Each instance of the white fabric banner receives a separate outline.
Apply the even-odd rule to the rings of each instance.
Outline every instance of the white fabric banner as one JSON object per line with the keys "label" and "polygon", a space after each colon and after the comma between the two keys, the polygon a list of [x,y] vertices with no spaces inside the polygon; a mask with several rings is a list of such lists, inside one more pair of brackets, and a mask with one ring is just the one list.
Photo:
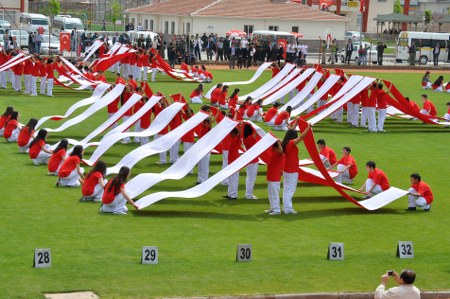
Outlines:
{"label": "white fabric banner", "polygon": [[375,210],[387,205],[388,204],[408,194],[408,191],[403,190],[395,187],[390,187],[389,189],[382,192],[366,200],[360,201],[359,202],[362,206],[368,210]]}
{"label": "white fabric banner", "polygon": [[[308,122],[312,125],[317,123],[333,113],[333,112],[337,110],[347,102],[351,100],[355,96],[372,83],[376,78],[365,77],[367,78],[362,79],[358,84],[342,97],[338,100],[337,100],[327,108],[325,109],[319,114],[312,118]],[[354,76],[353,76],[348,80],[350,81]],[[341,89],[345,87],[345,84]],[[334,97],[337,98],[337,96]]]}
{"label": "white fabric banner", "polygon": [[[306,80],[311,74],[315,72],[315,69],[311,68],[309,68],[305,70],[304,71],[301,75],[289,82],[289,80],[283,80],[284,84],[279,84],[273,89],[275,90],[281,87],[281,88],[272,94],[266,97],[263,102],[263,105],[268,105],[274,102],[283,97],[287,94],[292,90],[296,88],[299,84]],[[298,70],[300,71],[300,69],[295,69],[291,74]],[[286,79],[290,77],[288,76],[287,75]],[[254,102],[258,100],[254,99]],[[322,76],[320,75],[319,79]],[[282,85],[285,84],[284,86]]]}
{"label": "white fabric banner", "polygon": [[23,53],[19,53],[19,54],[13,57],[9,60],[0,66],[0,72],[10,68],[13,63],[25,57],[25,54]]}
{"label": "white fabric banner", "polygon": [[[106,134],[101,140],[98,146],[92,155],[90,159],[82,159],[86,164],[90,166],[94,165],[97,160],[111,147],[118,141],[124,138],[129,137],[148,137],[152,136],[156,134],[166,127],[169,123],[174,117],[183,107],[186,104],[184,103],[175,102],[160,112],[151,123],[150,127],[143,131],[139,132],[131,132],[110,134]],[[133,124],[139,119],[141,118],[144,113],[138,117],[134,118],[145,106],[135,114],[131,117],[124,123],[126,128],[127,128]]]}
{"label": "white fabric banner", "polygon": [[99,110],[105,107],[112,102],[119,96],[120,96],[125,87],[126,86],[122,84],[118,84],[107,94],[79,115],[69,120],[68,120],[59,127],[54,129],[46,128],[47,132],[60,132],[87,119],[87,118],[91,116]]}
{"label": "white fabric banner", "polygon": [[264,84],[252,92],[245,95],[239,96],[239,100],[245,100],[249,95],[250,97],[255,98],[271,89],[295,68],[295,64],[288,64],[283,67],[283,68],[276,76],[272,78]]}
{"label": "white fabric banner", "polygon": [[216,125],[213,129],[201,138],[171,166],[161,173],[143,173],[135,177],[127,183],[127,189],[131,197],[136,197],[158,183],[165,180],[179,180],[186,176],[198,163],[206,155],[228,135],[238,123],[228,118],[224,118],[220,123]]}
{"label": "white fabric banner", "polygon": [[[246,81],[225,82],[222,84],[225,85],[231,86],[238,85],[247,85],[252,83],[256,81],[262,74],[272,63],[270,62],[265,62],[267,63],[263,63],[256,71],[250,80]],[[215,85],[206,93],[205,97],[208,99],[210,99],[211,94],[216,87],[216,85]]]}
{"label": "white fabric banner", "polygon": [[70,107],[68,109],[65,113],[64,115],[57,115],[47,116],[40,118],[36,126],[36,129],[40,127],[42,124],[48,120],[53,118],[62,119],[66,118],[71,115],[74,111],[81,107],[89,105],[98,101],[103,95],[110,86],[110,84],[104,83],[102,83],[95,88],[91,97],[81,100],[77,102]]}
{"label": "white fabric banner", "polygon": [[258,93],[253,93],[252,99],[253,97],[253,103],[257,101],[259,98],[263,98],[263,99],[269,96],[273,93],[277,91],[278,89],[282,89],[285,85],[291,81],[299,75],[302,69],[298,68],[294,68],[291,72],[284,77],[282,79],[269,89]]}
{"label": "white fabric banner", "polygon": [[223,169],[212,176],[207,180],[200,184],[186,190],[171,192],[159,192],[148,195],[142,198],[135,203],[141,209],[161,200],[169,197],[184,198],[194,198],[202,196],[231,175],[243,168],[251,161],[273,145],[278,139],[271,134],[267,134],[251,148],[242,155],[236,160]]}
{"label": "white fabric banner", "polygon": [[209,115],[201,111],[200,111],[173,130],[172,130],[167,134],[163,135],[155,140],[139,147],[126,155],[114,166],[108,168],[107,173],[108,175],[112,173],[118,173],[122,166],[126,166],[130,168],[130,169],[137,163],[141,160],[151,155],[166,151],[168,150],[179,140],[188,132],[193,129],[206,119]]}
{"label": "white fabric banner", "polygon": [[96,40],[92,46],[88,48],[85,52],[85,54],[88,53],[88,54],[83,61],[84,62],[86,62],[100,47],[104,42],[100,40]]}
{"label": "white fabric banner", "polygon": [[[29,59],[30,59],[30,56],[25,56],[27,57],[22,57],[11,62],[12,58],[9,62],[5,63],[1,68],[0,66],[0,72],[2,72],[8,69]],[[16,57],[19,56],[18,54]]]}

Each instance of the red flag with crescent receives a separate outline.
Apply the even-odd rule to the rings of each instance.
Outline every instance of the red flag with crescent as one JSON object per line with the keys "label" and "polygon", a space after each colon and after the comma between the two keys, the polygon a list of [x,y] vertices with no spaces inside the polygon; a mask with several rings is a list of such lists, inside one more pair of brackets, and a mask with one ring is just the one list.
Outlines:
{"label": "red flag with crescent", "polygon": [[69,52],[71,51],[70,42],[70,33],[64,32],[60,32],[60,51],[61,53],[65,50]]}
{"label": "red flag with crescent", "polygon": [[279,46],[280,44],[283,49],[283,55],[282,55],[285,60],[286,58],[286,54],[287,44],[287,40],[285,39],[279,39],[278,38],[277,43]]}

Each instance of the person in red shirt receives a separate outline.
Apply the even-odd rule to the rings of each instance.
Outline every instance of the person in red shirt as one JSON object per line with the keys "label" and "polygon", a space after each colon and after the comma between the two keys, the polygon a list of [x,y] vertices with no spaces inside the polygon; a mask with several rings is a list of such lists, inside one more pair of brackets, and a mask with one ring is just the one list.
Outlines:
{"label": "person in red shirt", "polygon": [[347,122],[351,124],[349,125],[352,127],[358,127],[359,125],[359,120],[361,97],[361,93],[358,93],[357,95],[352,98],[348,103],[347,101]]}
{"label": "person in red shirt", "polygon": [[320,157],[325,167],[328,168],[335,164],[337,161],[337,159],[335,151],[331,148],[327,146],[324,139],[319,139],[316,143],[318,148]]}
{"label": "person in red shirt", "polygon": [[368,103],[368,108],[369,106],[368,113],[368,132],[377,132],[376,117],[376,104],[379,90],[376,82],[374,82],[370,88],[370,95]]}
{"label": "person in red shirt", "polygon": [[[195,141],[195,129],[197,128],[193,128],[184,135],[182,136],[181,140],[183,143],[183,150],[185,154],[193,145]],[[185,121],[189,119],[194,114],[193,110],[189,107],[189,109],[188,107],[183,115],[183,117]],[[191,174],[193,174],[193,169],[192,169],[188,172]]]}
{"label": "person in red shirt", "polygon": [[[6,79],[7,75],[6,77],[8,71],[7,70],[3,70],[5,71],[0,72],[0,89],[6,89],[7,80]],[[0,49],[0,65],[2,65],[8,62],[10,58],[10,54],[9,56],[5,51],[3,47],[1,48]]]}
{"label": "person in red shirt", "polygon": [[[144,113],[139,122],[139,126],[141,131],[143,131],[149,128],[151,123],[151,119],[152,109],[150,109],[145,113]],[[147,96],[143,96],[141,100],[137,102],[134,106],[134,113],[135,113],[141,109],[148,101],[148,97]],[[138,139],[140,140],[140,144],[143,145],[147,144],[149,141],[149,137],[142,137],[142,136]]]}
{"label": "person in red shirt", "polygon": [[[257,157],[249,163],[246,167],[246,189],[245,198],[251,200],[258,199],[254,194],[254,186],[256,179],[258,170],[258,166],[259,158]],[[247,123],[248,124],[244,124],[243,133],[243,137],[244,137],[243,141],[246,151],[253,147],[257,142],[257,138],[258,136],[257,131],[253,129],[252,125]]]}
{"label": "person in red shirt", "polygon": [[278,114],[274,121],[273,130],[285,131],[289,129],[291,127],[289,126],[290,120],[290,114],[292,110],[292,106],[288,106],[285,111],[283,111],[279,113]]}
{"label": "person in red shirt", "polygon": [[[169,104],[166,98],[164,97],[153,107],[152,111],[153,109],[154,118],[156,118],[159,113],[169,106]],[[160,160],[156,163],[162,165],[163,165],[167,163],[167,151],[164,151],[159,153]],[[154,140],[168,133],[169,126],[165,126],[161,131],[154,135]]]}
{"label": "person in red shirt", "polygon": [[343,155],[341,159],[328,168],[328,170],[334,167],[335,166],[337,166],[337,171],[339,175],[335,178],[335,181],[339,183],[343,183],[352,184],[354,178],[357,174],[358,173],[358,169],[356,163],[354,159],[350,154],[351,152],[351,148],[347,146],[343,148],[342,153]]}
{"label": "person in red shirt", "polygon": [[204,81],[202,82],[211,83],[213,79],[213,75],[208,71],[207,71],[205,66],[203,65],[201,65],[201,69],[200,78]]}
{"label": "person in red shirt", "polygon": [[47,136],[47,132],[45,129],[41,129],[38,133],[37,135],[30,144],[29,151],[29,156],[35,166],[36,165],[47,164],[52,154],[52,150],[51,152],[50,147],[48,144],[47,145],[45,140]]}
{"label": "person in red shirt", "polygon": [[53,92],[54,76],[54,67],[52,58],[47,60],[46,69],[46,73],[47,89],[47,93],[46,95],[50,97],[53,97],[52,90]]}
{"label": "person in red shirt", "polygon": [[[122,94],[121,106],[125,105],[125,104],[131,97],[133,93],[132,88],[132,87],[128,82]],[[125,122],[133,115],[133,109],[131,108],[125,112],[122,117],[122,121]],[[122,141],[123,144],[127,144],[131,142],[130,137],[124,137]],[[124,132],[128,132],[129,131],[129,127],[128,129]]]}
{"label": "person in red shirt", "polygon": [[360,92],[361,106],[361,123],[360,121],[361,127],[367,128],[367,125],[369,113],[369,88],[371,87],[367,87]]}
{"label": "person in red shirt", "polygon": [[447,102],[446,104],[447,108],[447,112],[444,116],[444,119],[447,119],[445,120],[450,121],[450,102]]}
{"label": "person in red shirt", "polygon": [[231,108],[236,108],[238,100],[239,100],[239,95],[240,89],[236,88],[231,95],[229,100],[228,103],[228,107]]}
{"label": "person in red shirt", "polygon": [[280,68],[276,62],[275,63],[274,61],[270,67],[272,71],[272,78],[273,78],[280,72]]}
{"label": "person in red shirt", "polygon": [[417,206],[425,211],[430,211],[431,205],[434,199],[432,191],[428,184],[422,181],[421,182],[421,177],[419,173],[414,173],[410,175],[411,188],[408,191],[408,206],[407,211],[415,211]]}
{"label": "person in red shirt", "polygon": [[22,128],[22,127],[18,122],[19,117],[19,113],[16,111],[14,111],[8,121],[6,122],[4,131],[3,136],[8,142],[16,142],[18,138],[19,133]]}
{"label": "person in red shirt", "polygon": [[250,120],[256,122],[260,122],[262,121],[263,113],[262,106],[263,100],[261,99],[259,99],[246,110],[246,115],[249,119]]}
{"label": "person in red shirt", "polygon": [[100,69],[99,71],[98,69],[97,74],[95,77],[95,81],[100,81],[106,83],[107,81],[105,76],[104,76],[102,71]]}
{"label": "person in red shirt", "polygon": [[[181,143],[181,139],[180,139],[175,143],[173,145],[169,151],[169,160],[172,164],[176,162],[179,158],[179,150]],[[179,127],[182,123],[183,118],[183,114],[185,114],[184,110],[182,110],[176,114],[169,124],[170,131],[172,131]],[[189,109],[189,106],[186,102],[186,108]]]}
{"label": "person in red shirt", "polygon": [[23,64],[23,78],[24,80],[25,90],[23,94],[28,95],[31,93],[31,74],[33,67],[33,62],[31,58],[29,59],[24,61]]}
{"label": "person in red shirt", "polygon": [[273,105],[264,115],[264,120],[265,124],[269,126],[273,126],[274,124],[274,122],[278,115],[278,111],[279,103],[275,102]]}
{"label": "person in red shirt", "polygon": [[58,176],[59,170],[64,161],[67,157],[66,153],[68,146],[68,140],[66,139],[62,139],[54,150],[48,162],[48,174]]}
{"label": "person in red shirt", "polygon": [[149,61],[150,57],[149,51],[145,51],[143,55],[140,57],[143,68],[143,81],[145,81],[146,82],[148,78],[148,70],[150,66],[150,65]]}
{"label": "person in red shirt", "polygon": [[419,111],[421,110],[419,105],[415,102],[409,99],[409,97],[405,97],[406,100],[410,106],[412,110],[417,111],[421,112]]}
{"label": "person in red shirt", "polygon": [[389,180],[384,172],[376,167],[375,161],[368,161],[366,164],[366,168],[368,172],[368,177],[365,183],[360,187],[359,191],[365,190],[364,194],[365,194],[364,198],[368,198],[372,196],[387,190],[390,188]]}
{"label": "person in red shirt", "polygon": [[12,106],[8,106],[3,114],[1,115],[0,120],[0,136],[3,136],[6,123],[8,122],[10,118],[14,111],[14,109]]}
{"label": "person in red shirt", "polygon": [[423,109],[419,112],[422,114],[423,114],[435,117],[438,114],[434,105],[428,98],[426,94],[423,94],[422,97],[423,105]]}
{"label": "person in red shirt", "polygon": [[28,151],[31,142],[32,142],[35,130],[38,120],[34,118],[31,118],[27,124],[20,132],[18,136],[18,140],[19,152],[24,153]]}
{"label": "person in red shirt", "polygon": [[59,170],[58,174],[59,178],[56,184],[58,186],[64,186],[75,187],[79,186],[83,183],[84,177],[83,172],[84,174],[84,169],[80,167],[80,162],[81,162],[84,151],[83,147],[80,145],[78,145],[73,148],[72,152],[69,157],[65,159]]}
{"label": "person in red shirt", "polygon": [[267,165],[267,174],[266,178],[268,183],[268,197],[270,205],[270,209],[264,211],[270,215],[277,215],[281,214],[280,203],[280,195],[279,197],[280,189],[280,185],[282,170],[284,163],[285,156],[283,150],[282,143],[279,139],[276,143],[274,143],[271,149],[271,154],[270,159]]}
{"label": "person in red shirt", "polygon": [[[232,163],[240,157],[239,151],[242,147],[242,143],[241,134],[239,129],[239,125],[233,129],[229,134],[230,138],[228,158],[228,164]],[[230,200],[236,200],[238,195],[239,173],[238,171],[228,177],[228,194],[224,197]]]}
{"label": "person in red shirt", "polygon": [[38,57],[32,55],[31,60],[34,63],[32,68],[31,70],[30,89],[30,96],[37,96],[37,80],[40,75],[41,63]]}
{"label": "person in red shirt", "polygon": [[220,94],[218,99],[219,107],[222,109],[228,109],[228,103],[229,99],[227,95],[229,87],[227,86],[229,85],[224,85]]}
{"label": "person in red shirt", "polygon": [[106,184],[102,198],[102,205],[99,212],[104,213],[110,213],[122,215],[127,214],[128,210],[126,206],[127,202],[133,205],[135,209],[139,208],[127,193],[126,188],[126,182],[130,174],[130,170],[127,166],[122,166],[117,175]]}
{"label": "person in red shirt", "polygon": [[[209,175],[209,169],[210,157],[211,153],[209,153],[201,159],[198,163],[198,169],[197,184],[198,184],[202,183],[208,179]],[[212,126],[212,124],[216,121],[215,117],[211,114],[211,116],[203,121],[201,125],[200,124],[200,129],[198,133],[198,137],[201,138],[205,135],[211,130]]]}
{"label": "person in red shirt", "polygon": [[[283,150],[285,157],[283,168],[283,208],[285,214],[294,214],[298,213],[293,209],[292,203],[292,199],[297,187],[298,179],[298,172],[299,164],[298,149],[297,144],[301,142],[309,131],[311,126],[308,123],[308,127],[299,136],[296,130],[291,129],[287,131],[282,143]],[[294,122],[294,128],[297,124],[297,121]]]}
{"label": "person in red shirt", "polygon": [[152,73],[152,82],[156,82],[157,64],[157,58],[158,52],[156,52],[150,56],[151,65]]}
{"label": "person in red shirt", "polygon": [[105,55],[106,48],[105,43],[103,38],[102,38],[99,40],[103,42],[102,43],[98,49],[98,56],[100,59],[104,57]]}
{"label": "person in red shirt", "polygon": [[218,83],[216,87],[211,94],[210,99],[212,107],[213,106],[218,106],[219,104],[219,98],[222,91],[222,87],[223,85],[222,83]]}
{"label": "person in red shirt", "polygon": [[191,103],[198,104],[202,104],[203,90],[203,85],[201,82],[196,89],[194,89],[190,95],[190,99]]}
{"label": "person in red shirt", "polygon": [[46,62],[44,58],[41,59],[40,74],[40,93],[41,95],[45,95],[45,91],[47,78],[46,79],[47,73],[47,71]]}
{"label": "person in red shirt", "polygon": [[87,201],[92,201],[96,202],[101,201],[107,181],[105,178],[107,166],[105,162],[98,160],[92,170],[87,174],[85,179],[82,185],[81,191],[83,196],[81,197],[80,201],[84,202]]}
{"label": "person in red shirt", "polygon": [[135,92],[138,86],[137,82],[132,78],[134,78],[133,75],[128,75],[128,82],[127,82],[130,86],[131,87],[131,91]]}
{"label": "person in red shirt", "polygon": [[385,98],[387,94],[383,89],[383,84],[379,82],[378,87],[377,100],[378,120],[377,131],[380,132],[385,132],[384,127],[384,123],[386,119],[387,109],[387,103]]}

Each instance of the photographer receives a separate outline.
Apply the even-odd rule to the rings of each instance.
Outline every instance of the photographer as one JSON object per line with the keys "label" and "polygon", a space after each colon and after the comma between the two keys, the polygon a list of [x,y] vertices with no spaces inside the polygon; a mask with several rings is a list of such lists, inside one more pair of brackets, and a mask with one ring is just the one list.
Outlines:
{"label": "photographer", "polygon": [[[401,272],[400,276],[396,271],[389,271],[381,277],[381,281],[380,285],[376,288],[374,299],[402,299],[406,298],[411,299],[420,299],[420,292],[418,288],[413,285],[416,275],[413,270],[406,269]],[[398,286],[385,290],[389,277],[392,277],[394,281],[398,284]]]}

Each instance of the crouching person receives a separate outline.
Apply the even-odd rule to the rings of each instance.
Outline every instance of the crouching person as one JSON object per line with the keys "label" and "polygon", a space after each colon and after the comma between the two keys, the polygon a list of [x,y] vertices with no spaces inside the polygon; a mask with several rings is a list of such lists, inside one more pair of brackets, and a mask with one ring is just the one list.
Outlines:
{"label": "crouching person", "polygon": [[88,173],[82,185],[82,195],[80,201],[93,201],[98,202],[102,200],[103,195],[105,186],[107,182],[105,178],[106,172],[107,167],[105,162],[99,160],[95,165],[92,170]]}

